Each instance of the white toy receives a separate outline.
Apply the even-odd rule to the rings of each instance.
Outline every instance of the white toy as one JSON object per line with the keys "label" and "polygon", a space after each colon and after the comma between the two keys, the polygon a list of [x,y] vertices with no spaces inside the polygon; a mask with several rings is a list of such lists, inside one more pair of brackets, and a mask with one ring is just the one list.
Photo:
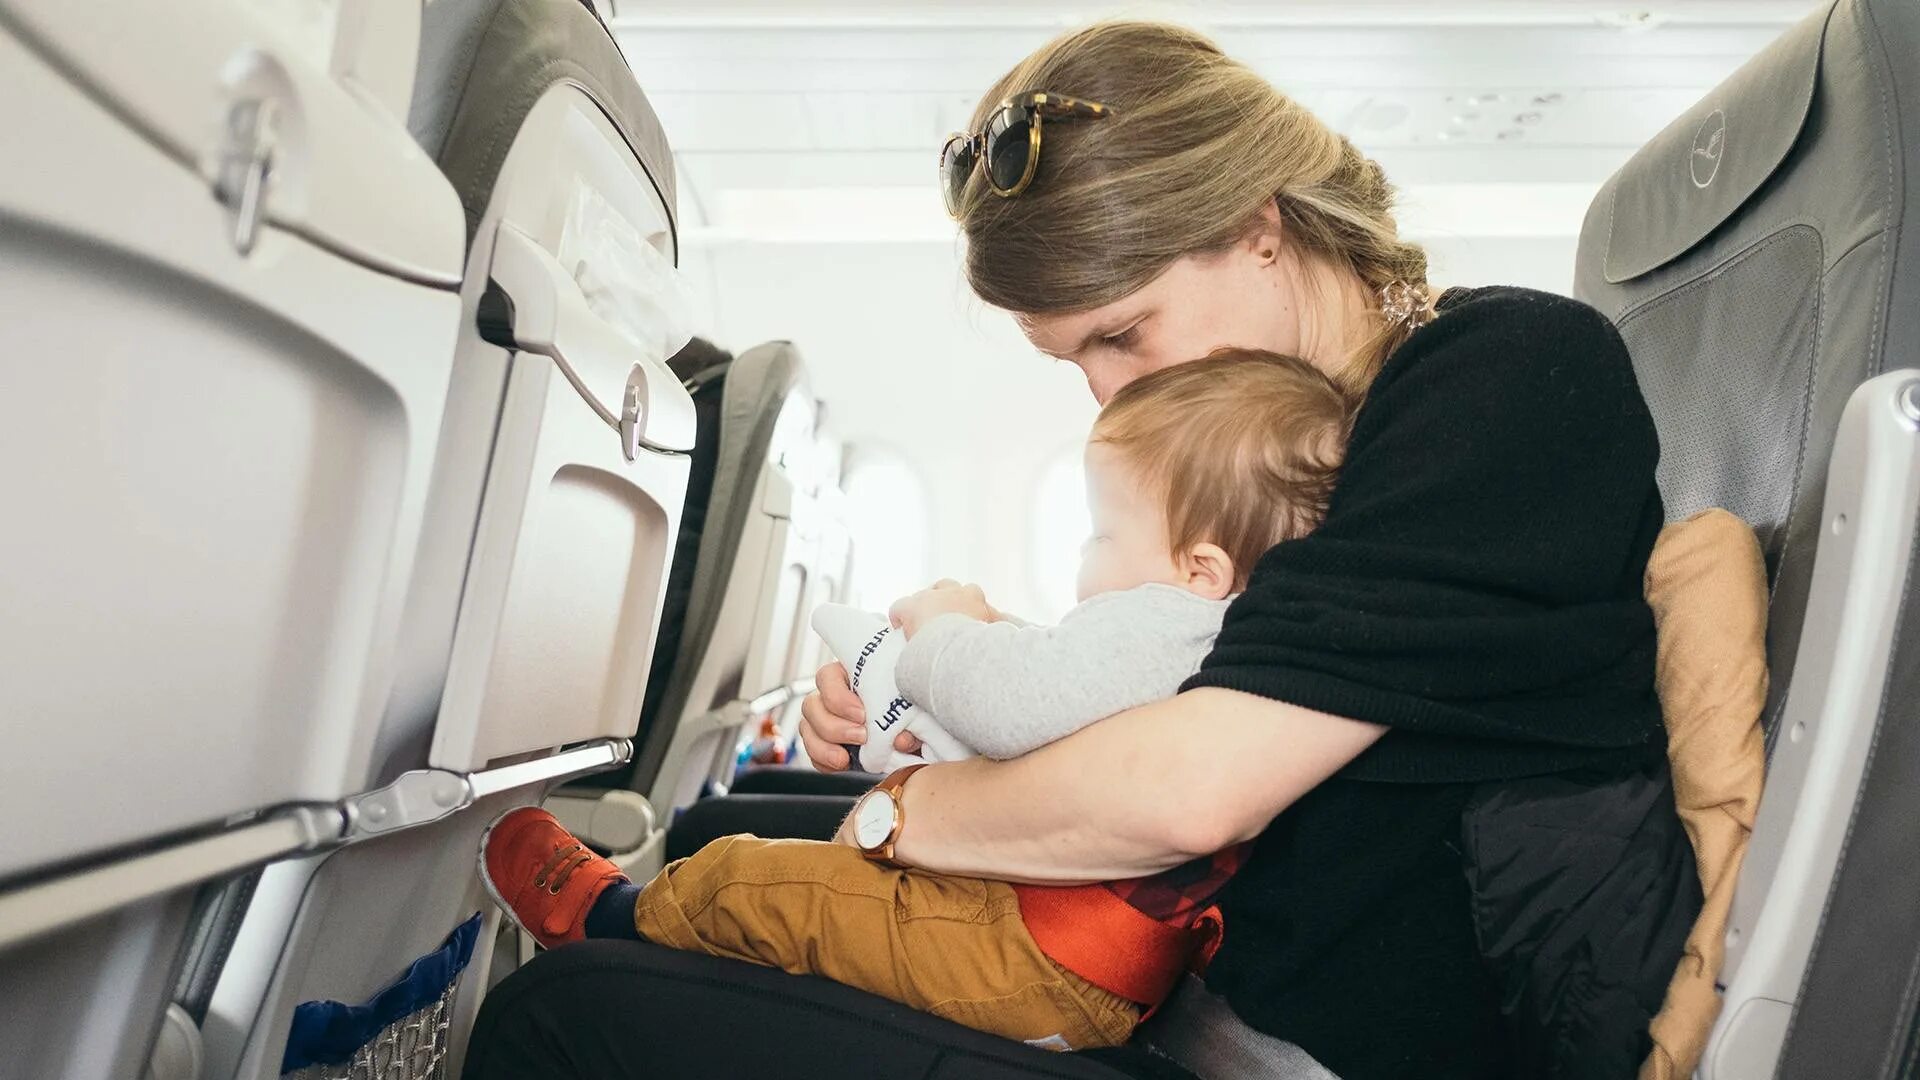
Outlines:
{"label": "white toy", "polygon": [[[824,604],[815,610],[810,624],[846,668],[852,688],[860,695],[867,717],[868,740],[857,753],[860,769],[882,774],[912,763],[955,761],[976,755],[944,731],[930,714],[899,696],[893,671],[906,641],[885,616],[839,604]],[[904,754],[894,749],[894,739],[900,732],[909,730],[923,742],[921,755]]]}

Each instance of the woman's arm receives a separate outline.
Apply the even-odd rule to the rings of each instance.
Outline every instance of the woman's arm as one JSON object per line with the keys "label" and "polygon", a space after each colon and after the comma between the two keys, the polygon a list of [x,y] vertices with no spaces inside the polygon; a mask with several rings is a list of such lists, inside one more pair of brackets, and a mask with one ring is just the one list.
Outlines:
{"label": "woman's arm", "polygon": [[1005,762],[979,760],[934,766],[917,773],[903,791],[907,824],[895,850],[900,861],[936,871],[1039,884],[1116,880],[1149,875],[1257,836],[1274,816],[1368,748],[1386,729],[1231,690],[1203,688],[1111,717],[1025,757]]}

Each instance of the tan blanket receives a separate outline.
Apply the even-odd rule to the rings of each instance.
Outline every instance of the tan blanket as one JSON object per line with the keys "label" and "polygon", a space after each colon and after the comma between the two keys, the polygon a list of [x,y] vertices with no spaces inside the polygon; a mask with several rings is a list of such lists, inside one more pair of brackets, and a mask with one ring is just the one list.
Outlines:
{"label": "tan blanket", "polygon": [[1715,984],[1724,960],[1724,938],[1734,885],[1754,824],[1765,762],[1760,718],[1768,686],[1765,649],[1767,585],[1762,555],[1750,526],[1726,511],[1710,510],[1667,527],[1659,537],[1646,574],[1646,594],[1658,626],[1657,688],[1669,734],[1669,753],[1678,810],[1693,845],[1706,901],[1651,1030],[1655,1048],[1640,1070],[1640,1080],[1678,1080],[1694,1072],[1722,1003]]}

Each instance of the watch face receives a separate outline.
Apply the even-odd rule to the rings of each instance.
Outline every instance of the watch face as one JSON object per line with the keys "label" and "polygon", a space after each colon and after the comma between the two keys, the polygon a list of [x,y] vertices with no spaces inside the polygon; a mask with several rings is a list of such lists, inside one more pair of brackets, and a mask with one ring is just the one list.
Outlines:
{"label": "watch face", "polygon": [[895,824],[895,803],[890,793],[875,791],[862,798],[855,810],[854,834],[858,844],[865,850],[876,850],[886,842]]}

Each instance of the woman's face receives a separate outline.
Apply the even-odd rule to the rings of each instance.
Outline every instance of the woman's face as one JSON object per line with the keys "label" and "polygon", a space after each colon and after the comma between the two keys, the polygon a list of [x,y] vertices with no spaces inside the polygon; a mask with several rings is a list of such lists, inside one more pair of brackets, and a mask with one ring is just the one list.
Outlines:
{"label": "woman's face", "polygon": [[1037,350],[1080,367],[1095,398],[1103,405],[1123,386],[1146,373],[1203,357],[1221,347],[1253,348],[1302,357],[1329,371],[1342,360],[1343,335],[1327,333],[1333,323],[1306,303],[1325,290],[1310,287],[1302,264],[1281,254],[1277,236],[1256,234],[1221,253],[1183,256],[1157,278],[1127,296],[1097,309],[1078,312],[1016,315],[1021,328]]}

